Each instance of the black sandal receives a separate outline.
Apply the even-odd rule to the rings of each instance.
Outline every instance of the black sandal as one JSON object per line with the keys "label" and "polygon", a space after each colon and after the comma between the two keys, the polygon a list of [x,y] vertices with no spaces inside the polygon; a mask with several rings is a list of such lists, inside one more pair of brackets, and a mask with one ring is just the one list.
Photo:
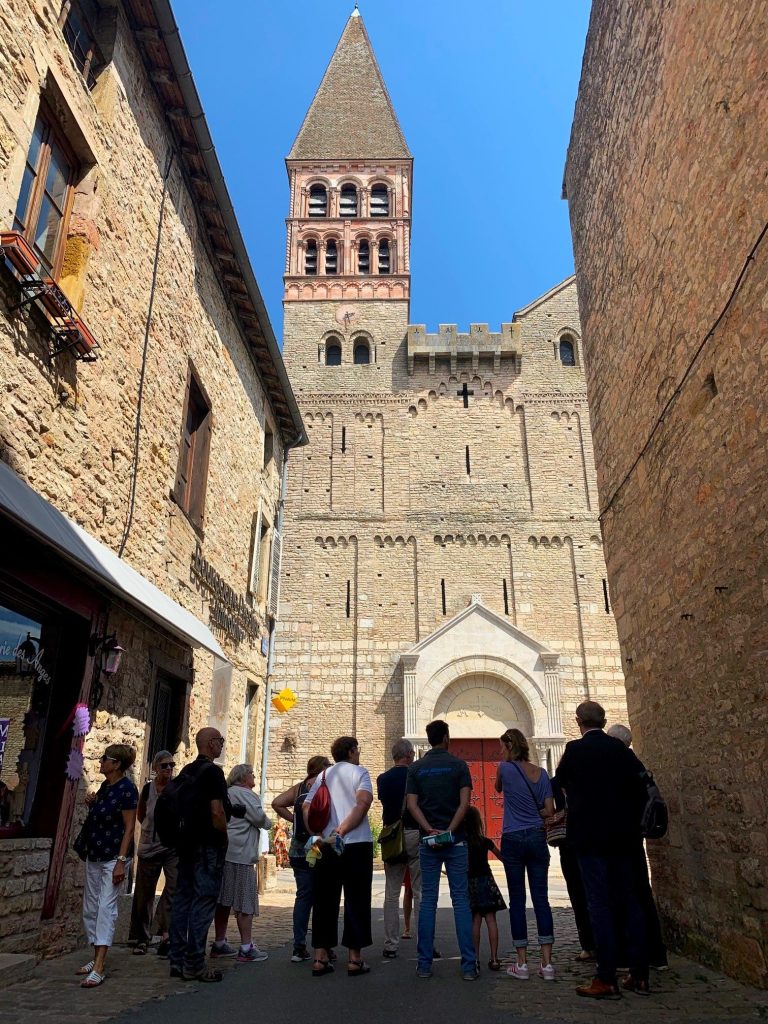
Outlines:
{"label": "black sandal", "polygon": [[[320,977],[334,972],[334,967],[328,960],[318,959],[313,960],[312,975],[314,977]],[[316,965],[320,965],[319,969]]]}
{"label": "black sandal", "polygon": [[488,961],[488,966],[491,971],[499,971],[501,967],[501,961],[495,958],[493,958]]}
{"label": "black sandal", "polygon": [[347,975],[353,977],[369,973],[371,969],[369,965],[363,960],[349,960],[347,967]]}

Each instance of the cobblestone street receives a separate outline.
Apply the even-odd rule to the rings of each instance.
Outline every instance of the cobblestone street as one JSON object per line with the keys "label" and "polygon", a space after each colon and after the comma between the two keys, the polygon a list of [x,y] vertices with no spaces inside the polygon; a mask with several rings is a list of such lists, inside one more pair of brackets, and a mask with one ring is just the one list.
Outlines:
{"label": "cobblestone street", "polygon": [[[767,993],[747,987],[685,959],[671,956],[671,971],[653,975],[651,999],[627,996],[620,1002],[596,1004],[576,997],[572,988],[590,975],[589,966],[575,963],[578,944],[562,880],[552,868],[552,894],[555,917],[557,982],[548,985],[533,976],[527,985],[485,970],[474,987],[461,983],[446,884],[441,895],[437,941],[444,954],[431,981],[419,981],[415,975],[415,943],[402,943],[399,959],[385,962],[381,957],[383,872],[374,875],[374,944],[367,952],[373,971],[361,984],[349,985],[342,965],[335,975],[317,982],[310,976],[310,964],[290,964],[292,888],[290,872],[280,872],[279,888],[263,897],[261,917],[255,922],[255,942],[271,954],[268,963],[243,966],[224,960],[225,979],[221,985],[204,986],[169,980],[167,964],[152,953],[139,960],[124,946],[111,951],[106,984],[98,990],[83,991],[73,973],[85,958],[84,951],[39,964],[31,978],[3,990],[0,1024],[27,1024],[31,1021],[96,1024],[112,1020],[117,1024],[180,1024],[189,1020],[211,1021],[264,1019],[276,1024],[306,1019],[318,1024],[336,1022],[340,1017],[384,1024],[394,1019],[461,1018],[486,1021],[590,1022],[606,1019],[665,1024],[714,1024],[768,1020]],[[509,949],[509,927],[506,915],[499,915],[502,949]]]}

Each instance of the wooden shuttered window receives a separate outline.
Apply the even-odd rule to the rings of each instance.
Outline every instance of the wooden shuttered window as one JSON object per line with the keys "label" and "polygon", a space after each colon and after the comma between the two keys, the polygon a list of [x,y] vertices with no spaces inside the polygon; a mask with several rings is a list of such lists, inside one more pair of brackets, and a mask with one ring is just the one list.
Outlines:
{"label": "wooden shuttered window", "polygon": [[175,501],[196,528],[202,529],[204,516],[212,427],[212,417],[211,408],[194,374],[190,368],[186,385],[178,465],[173,495]]}
{"label": "wooden shuttered window", "polygon": [[275,531],[273,539],[270,575],[269,592],[267,598],[267,605],[268,609],[273,616],[277,619],[279,608],[280,580],[281,568],[282,544],[282,538],[279,532]]}

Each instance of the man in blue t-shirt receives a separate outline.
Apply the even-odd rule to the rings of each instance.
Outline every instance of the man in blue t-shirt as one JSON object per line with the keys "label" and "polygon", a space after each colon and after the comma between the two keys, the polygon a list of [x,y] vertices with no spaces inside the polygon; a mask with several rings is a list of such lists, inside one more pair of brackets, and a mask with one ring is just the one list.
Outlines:
{"label": "man in blue t-shirt", "polygon": [[[444,863],[448,877],[456,931],[461,957],[462,974],[465,980],[474,981],[478,976],[473,938],[468,886],[468,855],[463,823],[471,799],[472,781],[467,763],[447,752],[450,740],[448,723],[437,719],[426,726],[426,732],[431,749],[408,769],[406,788],[407,808],[421,831],[420,859],[422,890],[418,926],[417,975],[428,979],[432,973],[435,925],[441,869]],[[423,839],[450,832],[453,840],[445,845],[427,846]]]}

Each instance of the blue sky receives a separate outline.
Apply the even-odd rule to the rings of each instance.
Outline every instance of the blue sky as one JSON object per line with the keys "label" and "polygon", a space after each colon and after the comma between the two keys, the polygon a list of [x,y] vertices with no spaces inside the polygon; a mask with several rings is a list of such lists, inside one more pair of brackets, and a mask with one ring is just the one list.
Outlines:
{"label": "blue sky", "polygon": [[[548,4],[522,0],[361,0],[360,9],[414,161],[411,321],[435,328],[438,323],[488,322],[493,328],[574,270],[566,204],[559,196],[589,14],[589,0],[552,0]],[[248,0],[175,0],[174,7],[184,44],[256,274],[278,338],[282,336],[282,284],[288,192],[284,161],[352,8],[355,0],[293,0],[289,3]]]}

